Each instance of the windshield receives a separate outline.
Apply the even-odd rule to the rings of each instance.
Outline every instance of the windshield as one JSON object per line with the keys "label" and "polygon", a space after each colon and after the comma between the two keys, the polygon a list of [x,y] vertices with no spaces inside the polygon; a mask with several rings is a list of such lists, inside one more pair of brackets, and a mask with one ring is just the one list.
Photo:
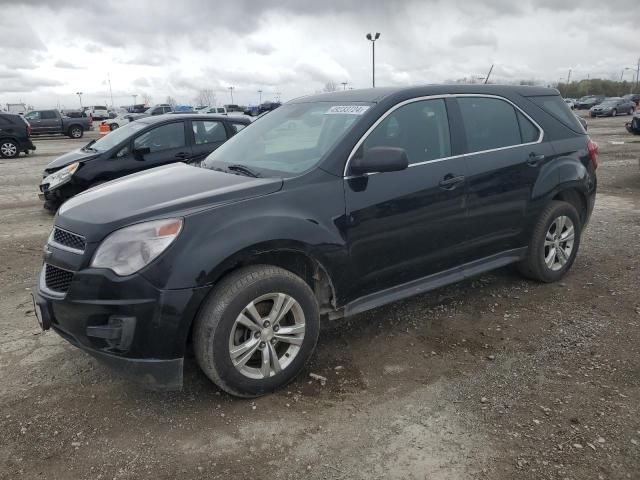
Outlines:
{"label": "windshield", "polygon": [[317,164],[327,152],[356,122],[369,107],[369,104],[359,103],[316,102],[283,105],[241,131],[207,157],[201,166],[211,169],[225,169],[229,165],[242,165],[248,167],[264,176],[294,176],[309,170]]}
{"label": "windshield", "polygon": [[620,101],[620,99],[615,98],[613,99],[607,99],[602,102],[601,105],[613,105]]}
{"label": "windshield", "polygon": [[120,144],[134,133],[147,127],[148,124],[140,122],[132,122],[112,131],[107,135],[101,138],[91,145],[91,148],[97,151],[102,152],[106,151]]}

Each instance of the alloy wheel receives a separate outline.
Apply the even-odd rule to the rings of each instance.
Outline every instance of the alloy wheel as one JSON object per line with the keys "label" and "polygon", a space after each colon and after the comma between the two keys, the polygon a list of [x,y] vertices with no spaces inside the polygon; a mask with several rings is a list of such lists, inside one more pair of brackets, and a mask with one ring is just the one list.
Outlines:
{"label": "alloy wheel", "polygon": [[76,128],[75,128],[71,130],[71,134],[73,138],[80,138],[82,133],[80,129]]}
{"label": "alloy wheel", "polygon": [[545,238],[543,254],[545,263],[548,268],[554,271],[561,270],[569,260],[572,254],[575,236],[575,229],[572,220],[566,216],[560,216],[552,222],[546,234]]}
{"label": "alloy wheel", "polygon": [[4,157],[12,157],[16,156],[17,152],[17,148],[16,145],[11,142],[7,142],[0,145],[0,151]]}
{"label": "alloy wheel", "polygon": [[248,304],[237,317],[231,330],[229,341],[229,354],[233,364],[240,373],[246,377],[254,379],[265,379],[276,375],[288,367],[300,351],[305,335],[305,318],[303,310],[299,303],[291,296],[283,293],[270,293],[257,298]]}

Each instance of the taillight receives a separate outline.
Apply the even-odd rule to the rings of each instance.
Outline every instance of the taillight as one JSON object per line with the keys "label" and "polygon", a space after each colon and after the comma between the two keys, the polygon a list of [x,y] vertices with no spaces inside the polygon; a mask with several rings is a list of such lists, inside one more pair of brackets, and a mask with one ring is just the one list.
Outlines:
{"label": "taillight", "polygon": [[27,136],[30,136],[32,132],[32,128],[30,124],[27,123],[27,127],[26,125],[27,131]]}
{"label": "taillight", "polygon": [[589,138],[588,145],[588,150],[589,154],[594,170],[597,169],[598,165],[598,159],[599,149],[598,144],[590,139]]}

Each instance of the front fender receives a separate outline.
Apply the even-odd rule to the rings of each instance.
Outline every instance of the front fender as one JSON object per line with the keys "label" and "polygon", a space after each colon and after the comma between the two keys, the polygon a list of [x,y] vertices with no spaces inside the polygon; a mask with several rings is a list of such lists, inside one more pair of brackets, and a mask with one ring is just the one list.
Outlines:
{"label": "front fender", "polygon": [[345,276],[346,247],[339,225],[344,216],[344,198],[342,180],[328,175],[328,179],[319,183],[296,186],[268,195],[214,208],[186,216],[182,233],[175,243],[155,262],[142,273],[160,289],[194,288],[213,284],[229,267],[229,261],[244,252],[268,251],[278,249],[293,249],[310,256],[320,262],[334,280]]}

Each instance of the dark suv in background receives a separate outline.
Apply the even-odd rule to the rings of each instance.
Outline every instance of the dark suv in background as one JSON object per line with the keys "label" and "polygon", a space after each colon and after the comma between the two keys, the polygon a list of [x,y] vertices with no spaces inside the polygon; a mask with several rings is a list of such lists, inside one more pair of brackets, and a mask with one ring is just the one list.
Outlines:
{"label": "dark suv in background", "polygon": [[20,152],[29,153],[30,150],[35,150],[36,148],[32,142],[30,137],[31,131],[31,127],[27,121],[21,115],[6,113],[0,113],[0,157],[5,158],[13,158],[18,156]]}
{"label": "dark suv in background", "polygon": [[182,385],[183,361],[188,345],[192,345],[199,365],[211,380],[230,394],[248,397],[264,394],[287,384],[300,372],[316,346],[321,317],[331,319],[350,316],[515,262],[526,277],[548,283],[562,278],[572,266],[595,202],[597,149],[555,89],[490,85],[452,85],[344,91],[301,98],[283,105],[238,133],[197,166],[176,163],[132,175],[80,194],[61,206],[44,253],[44,263],[35,297],[36,312],[43,325],[124,373],[154,388],[176,388]]}

